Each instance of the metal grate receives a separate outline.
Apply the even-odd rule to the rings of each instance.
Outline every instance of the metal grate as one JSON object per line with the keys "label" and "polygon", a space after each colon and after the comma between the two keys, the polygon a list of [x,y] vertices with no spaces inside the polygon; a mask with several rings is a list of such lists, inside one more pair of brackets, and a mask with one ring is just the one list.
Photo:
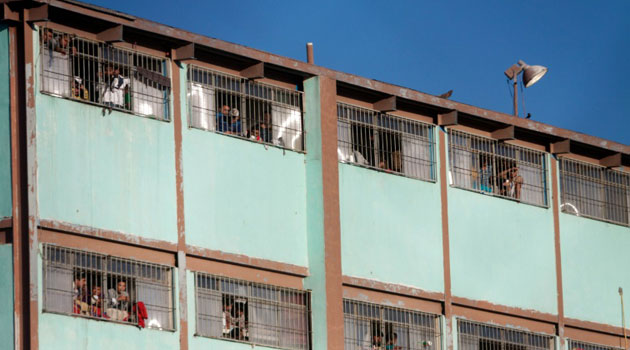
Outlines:
{"label": "metal grate", "polygon": [[541,206],[548,206],[546,156],[544,152],[537,151],[454,130],[449,130],[449,156],[450,164],[449,181],[452,186],[510,199],[514,199],[526,203]]}
{"label": "metal grate", "polygon": [[279,87],[245,79],[240,77],[214,71],[190,65],[188,69],[189,127],[213,131],[249,139],[256,142],[270,144],[297,151],[304,151],[303,138],[302,103],[303,92]]}
{"label": "metal grate", "polygon": [[420,122],[338,102],[337,106],[338,126],[338,161],[351,163],[387,172],[424,180],[435,181],[436,174],[434,154],[435,145],[434,136],[434,126]]}
{"label": "metal grate", "polygon": [[568,343],[569,345],[569,349],[572,350],[620,350],[624,348],[618,347],[613,347],[596,344],[588,343],[584,342],[576,341],[569,339]]}
{"label": "metal grate", "polygon": [[[172,267],[109,256],[87,251],[66,248],[47,244],[43,246],[44,311],[138,325],[143,324],[148,327],[160,329],[174,330],[174,308],[172,294]],[[146,309],[148,317],[143,319],[142,304]]]}
{"label": "metal grate", "polygon": [[200,273],[196,273],[197,335],[246,342],[254,344],[290,349],[310,349],[310,292],[297,290],[250,282]]}
{"label": "metal grate", "polygon": [[402,350],[441,350],[440,340],[441,336],[439,321],[441,316],[416,311],[345,299],[343,300],[344,320],[345,350],[369,350],[373,349]]}
{"label": "metal grate", "polygon": [[169,120],[171,82],[167,72],[168,61],[132,50],[116,47],[106,43],[80,38],[75,35],[61,32],[45,27],[40,29],[40,43],[41,91],[56,96],[100,105],[111,111],[113,109],[156,118],[162,120]]}
{"label": "metal grate", "polygon": [[572,160],[565,158],[560,158],[561,208],[563,212],[623,225],[629,225],[630,207],[630,174],[595,165]]}
{"label": "metal grate", "polygon": [[514,329],[472,322],[458,319],[458,349],[463,350],[553,350],[555,347],[554,337],[552,336],[522,331]]}

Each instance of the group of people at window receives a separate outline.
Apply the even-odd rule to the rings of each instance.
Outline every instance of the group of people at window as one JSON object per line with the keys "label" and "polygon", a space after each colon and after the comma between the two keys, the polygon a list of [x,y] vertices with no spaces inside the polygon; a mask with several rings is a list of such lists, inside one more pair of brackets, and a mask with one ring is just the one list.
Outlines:
{"label": "group of people at window", "polygon": [[494,163],[492,158],[488,156],[482,155],[479,158],[479,167],[472,170],[473,189],[489,193],[494,193],[503,196],[517,199],[521,199],[523,182],[523,178],[519,173],[518,163],[514,160],[498,159]]}
{"label": "group of people at window", "polygon": [[86,272],[82,271],[77,271],[75,275],[73,283],[73,313],[85,316],[108,319],[116,321],[124,321],[135,322],[135,306],[130,297],[128,290],[127,280],[112,278],[110,284],[114,287],[104,291],[102,287],[100,279],[95,275],[89,277],[89,284]]}
{"label": "group of people at window", "polygon": [[[399,173],[403,171],[403,167],[400,136],[396,133],[379,131],[375,140],[374,129],[356,124],[352,125],[353,153],[353,157],[352,161],[359,164],[378,168],[387,172],[394,172]],[[374,141],[378,141],[378,145]]]}
{"label": "group of people at window", "polygon": [[404,349],[398,344],[398,334],[394,332],[392,324],[385,323],[384,331],[381,327],[381,322],[373,320],[370,327],[370,334],[366,334],[363,338],[362,350],[400,350]]}
{"label": "group of people at window", "polygon": [[[112,61],[98,63],[93,56],[97,56],[99,47],[92,43],[85,43],[79,45],[76,38],[68,34],[59,34],[48,28],[44,28],[42,49],[48,51],[46,58],[47,62],[43,62],[45,74],[44,90],[50,90],[50,85],[70,83],[70,97],[78,99],[102,104],[110,108],[131,109],[130,79],[122,71],[129,71],[119,63]],[[63,96],[68,89],[63,86],[57,86],[55,90],[60,90]],[[61,60],[61,63],[55,63],[54,60]],[[111,56],[123,56],[115,53]]]}
{"label": "group of people at window", "polygon": [[247,299],[230,295],[222,295],[222,302],[223,307],[222,316],[222,322],[223,328],[222,332],[223,336],[230,339],[247,341],[249,340],[248,323],[248,314]]}
{"label": "group of people at window", "polygon": [[[241,113],[238,108],[229,106],[226,102],[216,114],[216,130],[223,133],[247,138],[259,142],[270,143],[272,140],[272,121],[271,114],[268,110],[262,113],[262,117],[251,116],[250,118],[245,118],[245,123],[243,122]],[[246,129],[248,130],[243,130],[244,125],[252,125]]]}

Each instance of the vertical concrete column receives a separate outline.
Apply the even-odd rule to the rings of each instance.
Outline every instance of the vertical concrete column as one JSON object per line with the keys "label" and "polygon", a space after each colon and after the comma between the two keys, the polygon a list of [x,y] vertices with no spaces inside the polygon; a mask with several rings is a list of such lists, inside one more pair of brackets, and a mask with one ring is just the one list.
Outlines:
{"label": "vertical concrete column", "polygon": [[24,51],[24,81],[25,103],[24,118],[26,122],[26,172],[25,176],[27,180],[26,197],[28,208],[28,238],[27,253],[23,252],[28,259],[22,259],[27,268],[21,271],[27,270],[28,280],[28,299],[24,301],[28,306],[28,331],[27,346],[32,350],[38,349],[38,294],[39,290],[38,281],[38,234],[39,218],[37,197],[38,191],[36,137],[36,127],[35,76],[36,72],[35,65],[35,56],[34,37],[36,33],[31,25],[24,18],[28,10],[24,10],[21,24],[22,28]]}
{"label": "vertical concrete column", "polygon": [[[186,113],[182,113],[182,103],[180,99],[186,94],[181,88],[180,65],[171,59],[171,71],[173,110],[173,115],[172,117],[174,130],[175,152],[176,187],[177,215],[177,231],[178,235],[177,248],[178,288],[179,322],[180,350],[188,350],[188,336],[187,279],[185,221],[184,200],[183,170],[182,129],[183,119]],[[171,50],[171,57],[174,57],[175,50]]]}
{"label": "vertical concrete column", "polygon": [[444,340],[446,344],[445,349],[452,350],[454,341],[453,336],[452,300],[451,285],[450,258],[449,220],[448,215],[448,180],[446,138],[446,130],[441,126],[437,131],[439,135],[438,139],[439,147],[439,168],[442,218],[442,234],[443,256],[444,280],[444,315],[445,321]]}
{"label": "vertical concrete column", "polygon": [[12,331],[13,349],[19,349],[23,344],[21,333],[23,326],[22,316],[24,301],[24,292],[22,274],[23,267],[22,260],[23,245],[22,240],[22,232],[25,227],[23,217],[22,191],[21,150],[20,136],[21,132],[20,111],[20,100],[19,75],[20,49],[18,44],[19,36],[17,26],[13,25],[8,28],[9,32],[9,46],[7,52],[9,56],[9,92],[11,159],[11,190],[12,212],[12,258],[13,293],[14,298],[12,320],[13,318]]}
{"label": "vertical concrete column", "polygon": [[557,333],[560,344],[560,348],[564,348],[564,316],[563,293],[562,268],[561,263],[561,246],[560,235],[559,210],[560,202],[558,181],[559,177],[558,172],[558,160],[553,156],[548,156],[551,172],[551,186],[552,194],[550,202],[553,211],[554,235],[555,261],[556,280],[557,292],[558,322],[557,320]]}
{"label": "vertical concrete column", "polygon": [[341,261],[341,249],[339,203],[339,181],[337,151],[336,80],[320,76],[307,79],[304,83],[305,97],[306,165],[307,195],[307,221],[309,276],[305,280],[305,287],[312,290],[312,319],[313,349],[344,349]]}

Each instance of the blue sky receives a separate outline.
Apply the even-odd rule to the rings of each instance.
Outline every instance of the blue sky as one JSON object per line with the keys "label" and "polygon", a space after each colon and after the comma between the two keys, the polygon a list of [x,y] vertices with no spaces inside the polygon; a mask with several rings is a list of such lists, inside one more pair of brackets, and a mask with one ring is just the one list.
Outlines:
{"label": "blue sky", "polygon": [[219,39],[294,58],[305,60],[305,42],[314,42],[315,63],[330,68],[407,87],[431,94],[438,94],[454,89],[453,100],[506,113],[512,113],[512,100],[503,71],[520,59],[530,64],[546,65],[549,73],[535,85],[525,90],[525,109],[535,120],[630,145],[630,0],[587,1],[347,1],[268,1],[264,0],[175,2],[162,0],[119,1],[90,0],[91,3]]}

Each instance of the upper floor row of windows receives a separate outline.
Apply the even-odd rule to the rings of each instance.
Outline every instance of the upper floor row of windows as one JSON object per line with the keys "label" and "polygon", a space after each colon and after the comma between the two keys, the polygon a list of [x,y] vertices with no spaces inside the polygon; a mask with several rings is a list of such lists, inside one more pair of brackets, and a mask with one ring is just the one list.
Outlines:
{"label": "upper floor row of windows", "polygon": [[[101,106],[104,114],[114,109],[164,120],[170,120],[171,87],[168,60],[125,48],[114,47],[110,44],[86,39],[44,27],[40,29],[41,92]],[[187,77],[188,127],[219,133],[304,153],[304,97],[301,91],[264,83],[188,64]],[[435,125],[344,103],[337,103],[338,161],[398,175],[433,182],[437,179]],[[543,207],[549,207],[549,190],[546,153],[455,130],[448,129],[449,182],[451,186]],[[561,158],[560,171],[561,208],[564,212],[624,225],[630,224],[630,174]]]}

